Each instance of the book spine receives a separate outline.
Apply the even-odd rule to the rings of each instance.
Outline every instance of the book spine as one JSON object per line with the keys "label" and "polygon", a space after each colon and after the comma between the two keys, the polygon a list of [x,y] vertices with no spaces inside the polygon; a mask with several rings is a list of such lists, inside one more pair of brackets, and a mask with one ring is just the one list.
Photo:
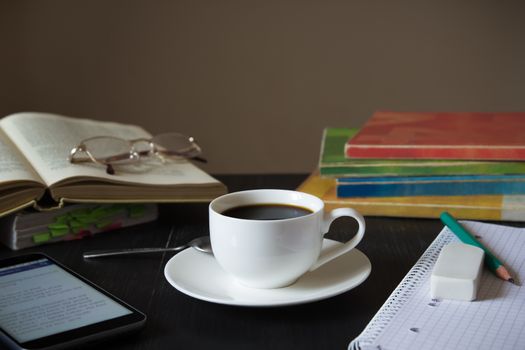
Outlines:
{"label": "book spine", "polygon": [[380,147],[361,145],[358,146],[347,143],[345,146],[345,157],[351,158],[412,159],[416,158],[421,159],[447,159],[470,160],[516,160],[521,161],[525,160],[525,148],[512,147],[490,148],[469,148],[468,146],[462,147],[440,147],[432,148],[427,146],[421,147],[404,147],[384,145]]}
{"label": "book spine", "polygon": [[[452,162],[421,161],[416,164],[409,163],[397,164],[398,160],[386,161],[376,161],[384,164],[361,164],[364,160],[348,160],[348,164],[335,165],[327,164],[321,164],[319,169],[322,176],[355,177],[378,176],[424,176],[447,175],[494,175],[517,174],[525,174],[525,162],[506,162],[490,161],[473,162],[464,161]],[[375,160],[366,160],[373,162]]]}
{"label": "book spine", "polygon": [[448,180],[444,177],[440,178],[430,178],[418,177],[412,180],[408,178],[394,178],[390,179],[384,178],[339,178],[337,181],[337,196],[342,198],[349,197],[372,197],[431,196],[435,195],[448,196],[475,195],[498,195],[525,194],[525,177],[495,177],[491,180],[487,180],[482,177],[461,177]]}
{"label": "book spine", "polygon": [[[355,200],[349,198],[335,201],[330,200],[325,202],[325,210],[330,211],[337,208],[346,207],[350,207],[358,211],[365,216],[374,216],[412,218],[425,218],[438,219],[440,215],[443,211],[448,211],[455,217],[459,219],[505,221],[514,221],[521,222],[525,216],[525,207],[500,207],[502,208],[471,205],[464,205],[452,203],[448,204],[444,203],[426,203],[423,200],[421,204],[416,200],[412,203],[376,201],[361,201],[362,197]],[[424,199],[429,197],[416,197]]]}
{"label": "book spine", "polygon": [[320,177],[314,172],[299,186],[297,190],[315,195],[322,199],[325,205],[324,210],[328,212],[334,209],[348,207],[355,209],[365,216],[385,216],[389,217],[438,218],[443,211],[448,211],[455,217],[460,219],[516,221],[521,222],[525,216],[525,195],[500,195],[444,196],[440,195],[436,196],[390,197],[350,197],[342,198],[336,196],[336,182],[335,178]]}

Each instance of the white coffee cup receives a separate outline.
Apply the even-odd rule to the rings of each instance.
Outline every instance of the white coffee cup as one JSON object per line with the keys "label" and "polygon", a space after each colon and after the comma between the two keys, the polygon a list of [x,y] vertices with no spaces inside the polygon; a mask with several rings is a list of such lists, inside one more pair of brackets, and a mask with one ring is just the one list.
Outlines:
{"label": "white coffee cup", "polygon": [[[335,258],[350,251],[362,240],[365,230],[365,221],[361,214],[351,208],[339,208],[325,214],[323,201],[312,195],[296,191],[263,189],[230,193],[217,198],[209,204],[209,214],[210,236],[214,255],[220,266],[242,285],[255,288],[278,288],[290,285],[306,272],[314,270]],[[237,207],[263,204],[275,204],[299,207],[309,209],[311,213],[297,217],[275,220],[240,219],[221,214],[226,210]],[[337,249],[321,255],[323,237],[328,231],[333,220],[344,215],[354,218],[359,226],[358,231],[352,239]]]}

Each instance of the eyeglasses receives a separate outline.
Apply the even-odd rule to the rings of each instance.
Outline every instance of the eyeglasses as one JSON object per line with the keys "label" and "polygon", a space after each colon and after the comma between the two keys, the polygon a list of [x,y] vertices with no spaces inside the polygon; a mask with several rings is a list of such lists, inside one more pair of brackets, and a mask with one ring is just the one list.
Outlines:
{"label": "eyeglasses", "polygon": [[195,141],[193,137],[186,136],[178,133],[163,133],[148,139],[144,138],[128,140],[119,137],[109,136],[99,136],[88,138],[83,140],[76,146],[71,149],[69,157],[69,161],[74,164],[90,162],[106,166],[107,174],[115,174],[114,165],[127,164],[139,161],[147,157],[155,156],[163,162],[166,161],[165,157],[190,159],[203,162],[207,161],[200,157],[201,149]]}

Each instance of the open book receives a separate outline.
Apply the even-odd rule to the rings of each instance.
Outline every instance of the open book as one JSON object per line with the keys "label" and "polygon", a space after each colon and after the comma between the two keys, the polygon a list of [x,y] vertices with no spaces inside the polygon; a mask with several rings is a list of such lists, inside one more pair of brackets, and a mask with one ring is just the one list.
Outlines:
{"label": "open book", "polygon": [[134,165],[127,171],[121,171],[113,175],[107,174],[104,167],[94,164],[70,164],[68,158],[70,150],[84,139],[96,136],[115,136],[127,139],[150,138],[150,134],[138,126],[74,118],[42,113],[16,113],[0,120],[0,216],[31,205],[38,207],[41,202],[49,197],[59,206],[66,202],[169,202],[208,201],[226,192],[226,186],[186,160],[177,160],[153,165],[141,162]]}

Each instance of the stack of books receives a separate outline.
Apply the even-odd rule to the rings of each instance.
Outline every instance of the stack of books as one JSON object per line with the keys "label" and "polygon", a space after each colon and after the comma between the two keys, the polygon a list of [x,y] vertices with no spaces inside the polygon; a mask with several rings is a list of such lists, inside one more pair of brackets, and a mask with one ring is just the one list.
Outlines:
{"label": "stack of books", "polygon": [[319,167],[298,189],[316,195],[324,200],[327,210],[348,206],[355,208],[365,215],[407,217],[438,218],[440,213],[446,210],[456,217],[464,219],[522,221],[525,216],[525,134],[521,131],[525,125],[525,113],[437,113],[387,112],[381,111],[374,114],[360,130],[353,128],[326,128],[323,135]]}

